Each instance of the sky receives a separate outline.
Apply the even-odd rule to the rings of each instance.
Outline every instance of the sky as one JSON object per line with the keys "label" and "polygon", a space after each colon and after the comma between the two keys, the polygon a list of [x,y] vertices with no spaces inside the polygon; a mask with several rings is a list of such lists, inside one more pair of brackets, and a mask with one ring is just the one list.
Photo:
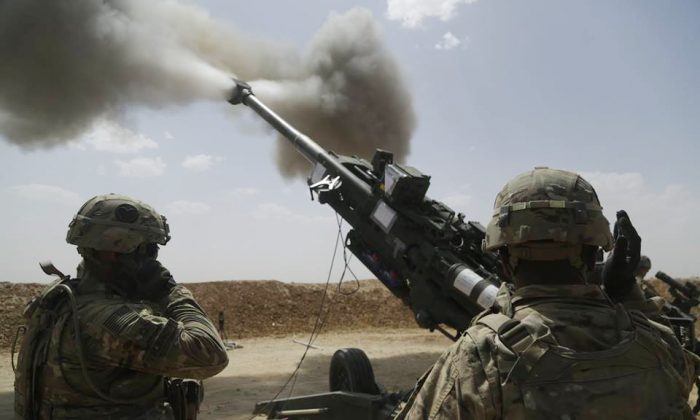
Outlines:
{"label": "sky", "polygon": [[[661,1],[553,0],[396,0],[363,2],[307,0],[302,2],[209,0],[191,2],[221,22],[251,36],[303,51],[330,14],[363,7],[372,13],[410,91],[417,121],[406,163],[432,176],[429,196],[443,201],[472,220],[487,224],[495,195],[510,178],[539,165],[579,172],[595,186],[609,221],[618,209],[626,209],[643,239],[642,251],[652,259],[653,268],[677,277],[700,275],[698,251],[700,200],[700,54],[700,3],[693,0]],[[37,263],[50,258],[63,272],[73,272],[80,259],[74,247],[65,243],[67,225],[82,203],[92,196],[111,192],[129,195],[149,203],[168,217],[173,238],[161,251],[161,260],[181,282],[251,279],[272,279],[290,282],[325,282],[339,229],[331,208],[311,201],[305,180],[283,178],[274,162],[276,136],[249,110],[214,101],[202,101],[186,105],[129,109],[119,121],[104,121],[68,145],[25,150],[0,137],[0,281],[47,282]],[[370,274],[355,262],[351,264],[358,277],[369,278]]]}

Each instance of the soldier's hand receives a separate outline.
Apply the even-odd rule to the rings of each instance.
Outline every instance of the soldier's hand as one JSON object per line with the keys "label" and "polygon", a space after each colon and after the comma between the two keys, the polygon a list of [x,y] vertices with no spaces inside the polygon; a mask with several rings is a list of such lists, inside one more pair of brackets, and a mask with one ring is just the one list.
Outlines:
{"label": "soldier's hand", "polygon": [[154,301],[158,301],[169,293],[176,284],[175,280],[169,271],[156,259],[151,259],[144,263],[137,273],[138,292],[138,296],[143,299]]}
{"label": "soldier's hand", "polygon": [[614,226],[613,234],[615,241],[614,247],[605,262],[602,272],[602,278],[605,289],[608,294],[613,300],[620,299],[628,293],[634,285],[636,281],[634,274],[640,259],[641,243],[641,239],[631,222],[629,217],[623,209],[616,213],[617,219]]}

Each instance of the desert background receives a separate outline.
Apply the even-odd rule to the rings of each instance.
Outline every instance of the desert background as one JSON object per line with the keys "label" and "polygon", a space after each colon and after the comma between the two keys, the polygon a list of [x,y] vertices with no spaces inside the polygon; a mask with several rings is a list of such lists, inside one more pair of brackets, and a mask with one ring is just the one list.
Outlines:
{"label": "desert background", "polygon": [[[324,284],[299,284],[274,281],[223,281],[187,284],[216,325],[219,312],[223,311],[225,319],[225,338],[242,347],[229,350],[230,365],[217,376],[205,381],[205,398],[200,415],[201,419],[248,419],[256,402],[271,399],[280,389],[298,364],[315,324],[325,288]],[[279,396],[285,396],[324,392],[328,390],[328,368],[333,352],[339,348],[352,347],[362,348],[371,360],[377,382],[390,391],[410,388],[421,374],[429,368],[451,341],[437,332],[432,333],[417,327],[409,310],[376,280],[364,280],[330,285],[322,316],[325,320],[301,367],[293,389],[287,388]],[[13,410],[13,375],[10,356],[12,343],[17,326],[22,325],[22,311],[26,303],[46,285],[41,284],[0,282],[0,408],[0,418],[11,418]],[[656,279],[651,279],[651,283],[665,297],[670,298],[667,285]],[[683,281],[699,282],[700,278],[694,277]]]}

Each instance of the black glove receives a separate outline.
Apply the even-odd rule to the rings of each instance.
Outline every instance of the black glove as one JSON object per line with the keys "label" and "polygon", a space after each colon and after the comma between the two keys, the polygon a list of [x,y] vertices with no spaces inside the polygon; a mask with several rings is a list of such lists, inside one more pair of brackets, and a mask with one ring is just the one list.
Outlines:
{"label": "black glove", "polygon": [[641,243],[641,239],[631,222],[628,215],[624,210],[619,210],[616,215],[617,219],[615,223],[613,233],[615,241],[614,247],[605,262],[602,272],[602,278],[605,289],[609,297],[614,300],[620,300],[630,292],[636,281],[634,274],[640,259]]}
{"label": "black glove", "polygon": [[137,294],[138,298],[154,301],[158,301],[169,293],[175,287],[176,283],[169,270],[162,266],[160,262],[154,259],[144,263],[136,274]]}
{"label": "black glove", "polygon": [[129,254],[123,254],[118,257],[116,284],[128,297],[138,299],[154,301],[158,301],[169,293],[176,284],[170,272],[157,260],[158,252],[158,248],[156,244],[148,244],[141,247],[134,252]]}

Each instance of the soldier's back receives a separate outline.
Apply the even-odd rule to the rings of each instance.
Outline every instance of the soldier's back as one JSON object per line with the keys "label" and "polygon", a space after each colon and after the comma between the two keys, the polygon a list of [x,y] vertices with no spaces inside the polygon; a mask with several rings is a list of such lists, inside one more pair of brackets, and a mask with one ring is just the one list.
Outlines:
{"label": "soldier's back", "polygon": [[516,291],[504,313],[486,314],[477,319],[464,335],[438,362],[413,398],[407,419],[441,418],[514,419],[693,418],[686,401],[689,392],[686,363],[682,349],[669,330],[648,320],[640,313],[613,306],[597,287],[588,285],[554,286],[527,286]]}

